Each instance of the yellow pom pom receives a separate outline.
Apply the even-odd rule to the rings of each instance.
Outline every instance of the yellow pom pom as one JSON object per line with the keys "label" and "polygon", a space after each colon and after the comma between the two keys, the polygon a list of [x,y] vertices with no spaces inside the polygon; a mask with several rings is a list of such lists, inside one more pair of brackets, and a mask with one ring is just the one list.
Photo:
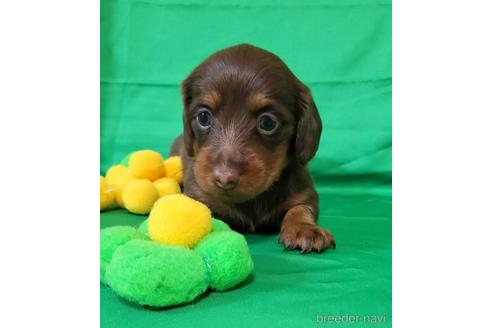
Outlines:
{"label": "yellow pom pom", "polygon": [[163,160],[162,156],[158,153],[154,151],[150,150],[141,150],[133,153],[130,157],[128,167],[132,175],[137,178],[143,179],[147,179],[152,181],[164,176],[165,174],[165,169],[163,164]]}
{"label": "yellow pom pom", "polygon": [[114,198],[113,193],[109,188],[109,187],[104,177],[100,176],[100,210],[104,210],[108,208],[111,204],[112,203]]}
{"label": "yellow pom pom", "polygon": [[137,179],[139,180],[134,180],[128,183],[128,185],[124,188],[122,196],[125,207],[131,213],[144,215],[149,213],[152,207],[159,196],[156,188],[152,182],[148,180],[142,179]]}
{"label": "yellow pom pom", "polygon": [[106,174],[106,180],[109,186],[109,189],[113,191],[114,195],[114,199],[119,207],[124,208],[122,196],[123,190],[131,180],[132,181],[136,179],[130,174],[129,169],[122,165],[116,165],[111,167]]}
{"label": "yellow pom pom", "polygon": [[113,181],[120,178],[120,177],[125,175],[128,173],[126,167],[122,165],[117,165],[110,167],[108,171],[106,173],[106,179],[109,183],[109,181]]}
{"label": "yellow pom pom", "polygon": [[183,181],[183,171],[182,160],[180,156],[172,156],[165,160],[164,163],[166,175],[166,177],[170,177],[175,179],[180,185]]}
{"label": "yellow pom pom", "polygon": [[206,205],[182,194],[174,194],[160,198],[154,205],[148,219],[148,232],[152,240],[161,243],[173,245],[179,245],[192,248],[197,242],[211,231],[212,227],[211,211]]}
{"label": "yellow pom pom", "polygon": [[176,194],[181,193],[181,189],[180,186],[176,180],[172,178],[165,177],[157,180],[153,182],[157,189],[160,197],[172,194]]}

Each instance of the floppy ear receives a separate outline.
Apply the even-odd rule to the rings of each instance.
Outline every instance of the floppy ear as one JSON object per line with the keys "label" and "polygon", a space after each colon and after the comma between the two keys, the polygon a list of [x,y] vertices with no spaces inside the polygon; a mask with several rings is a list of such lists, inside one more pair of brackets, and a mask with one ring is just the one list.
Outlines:
{"label": "floppy ear", "polygon": [[299,116],[297,126],[295,145],[295,150],[297,159],[300,164],[304,165],[314,157],[319,145],[322,128],[322,124],[320,116],[309,89],[303,84],[299,82],[300,86],[300,91],[298,99],[298,110]]}
{"label": "floppy ear", "polygon": [[191,74],[190,76],[181,83],[181,89],[183,105],[183,112],[182,116],[183,126],[184,130],[183,135],[185,149],[188,155],[188,156],[192,157],[194,153],[194,135],[193,130],[191,125],[191,121],[188,114],[189,112],[189,106],[192,100],[192,82],[193,78]]}

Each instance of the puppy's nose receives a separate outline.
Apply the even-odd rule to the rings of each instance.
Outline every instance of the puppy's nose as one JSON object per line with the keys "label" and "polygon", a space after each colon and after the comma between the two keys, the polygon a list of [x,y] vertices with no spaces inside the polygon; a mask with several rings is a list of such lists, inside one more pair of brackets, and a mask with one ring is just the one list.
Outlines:
{"label": "puppy's nose", "polygon": [[230,190],[234,189],[237,185],[239,181],[239,173],[237,170],[230,168],[226,168],[224,169],[215,169],[213,173],[214,178],[215,180],[215,184],[220,188],[226,190]]}

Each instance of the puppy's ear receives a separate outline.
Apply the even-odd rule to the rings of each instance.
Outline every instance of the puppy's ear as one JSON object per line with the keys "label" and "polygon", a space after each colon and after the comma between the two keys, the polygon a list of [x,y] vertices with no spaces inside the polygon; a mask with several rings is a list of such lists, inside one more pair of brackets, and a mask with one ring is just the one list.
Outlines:
{"label": "puppy's ear", "polygon": [[183,112],[182,116],[183,126],[184,130],[183,135],[185,149],[188,156],[192,157],[194,153],[194,133],[191,124],[191,120],[189,116],[189,107],[191,103],[192,99],[192,85],[194,78],[191,74],[190,76],[181,83],[181,88],[183,107]]}
{"label": "puppy's ear", "polygon": [[299,116],[297,126],[295,145],[295,150],[297,159],[300,164],[304,165],[314,157],[319,145],[322,128],[322,122],[317,108],[315,104],[309,88],[300,82],[299,83],[298,110]]}

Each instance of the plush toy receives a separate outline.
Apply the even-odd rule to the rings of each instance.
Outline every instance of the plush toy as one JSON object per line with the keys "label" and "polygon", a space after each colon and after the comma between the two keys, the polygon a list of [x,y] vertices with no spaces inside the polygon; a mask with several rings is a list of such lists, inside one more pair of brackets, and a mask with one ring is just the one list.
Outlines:
{"label": "plush toy", "polygon": [[106,209],[112,204],[114,197],[113,191],[109,189],[108,183],[107,183],[105,178],[101,176],[100,177],[100,210],[104,210]]}
{"label": "plush toy", "polygon": [[132,227],[126,226],[115,226],[100,230],[100,278],[101,282],[105,283],[106,266],[110,263],[114,252],[119,246],[123,245],[129,241],[135,239],[149,239],[146,235],[138,231]]}
{"label": "plush toy", "polygon": [[[220,220],[213,218],[212,219],[212,231],[210,232],[225,231],[231,231],[231,228],[224,222]],[[149,236],[148,229],[148,219],[145,219],[138,227],[138,231],[146,235],[147,236]]]}
{"label": "plush toy", "polygon": [[253,269],[253,264],[245,238],[239,233],[232,231],[219,231],[210,234],[200,241],[194,249],[196,253],[202,256],[207,265],[209,276],[209,286],[213,289],[219,291],[224,291],[235,286],[247,278]]}
{"label": "plush toy", "polygon": [[183,181],[183,169],[181,157],[177,156],[174,156],[170,157],[164,161],[164,165],[166,173],[166,176],[175,179],[180,185]]}
{"label": "plush toy", "polygon": [[147,179],[152,181],[164,176],[165,174],[165,168],[163,162],[164,160],[161,155],[157,152],[150,150],[140,150],[142,151],[137,151],[131,154],[128,164],[128,168],[133,176],[140,179]]}
{"label": "plush toy", "polygon": [[157,242],[165,244],[192,247],[196,245],[198,241],[210,232],[212,228],[211,212],[206,205],[182,194],[175,194],[166,196],[159,199],[154,205],[148,219],[148,231],[151,239]]}
{"label": "plush toy", "polygon": [[118,207],[127,209],[131,213],[142,215],[148,214],[156,200],[162,196],[181,193],[180,183],[182,182],[182,165],[180,156],[174,156],[164,160],[160,154],[151,150],[141,150],[130,153],[122,160],[120,164],[113,166],[107,171],[105,180],[107,190],[113,194],[113,200],[110,200],[106,195],[101,194],[101,210],[108,208],[112,201],[114,201]]}
{"label": "plush toy", "polygon": [[[250,275],[253,269],[253,264],[245,238],[237,232],[231,231],[227,224],[215,219],[211,218],[209,209],[203,204],[184,195],[167,195],[156,201],[148,219],[141,224],[138,230],[132,227],[112,227],[101,230],[101,282],[109,285],[117,295],[133,302],[154,307],[166,307],[190,302],[210,288],[217,291],[224,291],[238,285]],[[175,235],[182,234],[181,238]],[[172,244],[165,243],[169,240]]]}
{"label": "plush toy", "polygon": [[117,248],[113,255],[110,263],[107,267],[105,279],[114,292],[121,297],[138,304],[159,307],[171,306],[190,302],[205,291],[208,286],[207,266],[201,257],[195,252],[186,248],[169,246],[143,240],[132,240]]}
{"label": "plush toy", "polygon": [[123,190],[122,197],[125,208],[131,213],[144,215],[149,213],[156,200],[160,197],[157,189],[151,181],[143,179],[135,179],[137,180],[130,181],[127,186]]}
{"label": "plush toy", "polygon": [[178,181],[173,178],[168,177],[164,177],[158,179],[153,182],[155,186],[156,187],[160,197],[167,195],[173,194],[177,194],[181,193],[181,189]]}
{"label": "plush toy", "polygon": [[108,181],[115,182],[120,179],[123,178],[132,178],[132,177],[129,173],[126,167],[122,165],[116,165],[111,167],[110,167],[106,174],[106,178]]}
{"label": "plush toy", "polygon": [[121,165],[117,165],[110,168],[106,174],[106,180],[109,186],[110,190],[112,190],[114,194],[114,200],[118,206],[124,208],[124,205],[122,196],[124,188],[128,185],[129,181],[130,182],[136,179],[132,176],[127,168]]}
{"label": "plush toy", "polygon": [[229,231],[232,229],[226,223],[220,220],[218,220],[214,218],[212,218],[212,231]]}

